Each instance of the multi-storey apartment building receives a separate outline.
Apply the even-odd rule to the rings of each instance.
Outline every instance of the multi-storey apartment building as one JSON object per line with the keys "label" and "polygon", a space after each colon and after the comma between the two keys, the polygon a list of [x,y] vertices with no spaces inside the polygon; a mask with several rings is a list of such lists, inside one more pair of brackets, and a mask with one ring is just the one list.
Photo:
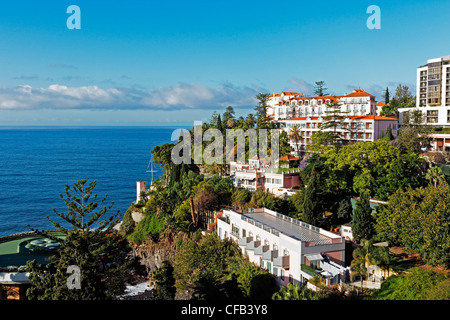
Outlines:
{"label": "multi-storey apartment building", "polygon": [[[421,66],[417,70],[416,106],[422,113],[425,119],[426,124],[441,127],[450,127],[450,55],[442,57],[428,60],[426,65]],[[403,108],[399,110],[399,121],[402,125],[403,114],[413,108]]]}
{"label": "multi-storey apartment building", "polygon": [[[399,124],[402,125],[405,113],[414,109],[421,111],[425,124],[431,126],[441,128],[450,128],[450,55],[433,59],[429,59],[426,65],[417,68],[416,108],[399,108]],[[430,134],[432,151],[450,151],[450,133],[438,133]]]}
{"label": "multi-storey apartment building", "polygon": [[279,285],[287,285],[288,282],[301,283],[317,274],[323,277],[328,285],[335,285],[348,276],[349,269],[345,267],[345,241],[344,237],[270,210],[265,208],[243,210],[224,210],[222,214],[217,220],[217,226],[216,231],[221,239],[228,238],[236,241],[244,253],[248,255],[249,260],[274,275]]}

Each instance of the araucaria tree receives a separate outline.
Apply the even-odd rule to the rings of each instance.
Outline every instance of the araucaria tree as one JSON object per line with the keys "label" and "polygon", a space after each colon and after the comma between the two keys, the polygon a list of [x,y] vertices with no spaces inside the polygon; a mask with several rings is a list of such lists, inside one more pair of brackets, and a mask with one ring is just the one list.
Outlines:
{"label": "araucaria tree", "polygon": [[325,105],[327,109],[325,112],[325,116],[320,126],[320,132],[327,132],[329,141],[329,143],[335,147],[339,147],[341,144],[342,137],[338,129],[344,127],[344,121],[348,118],[347,114],[348,112],[341,111],[341,106],[338,101],[334,101]]}
{"label": "araucaria tree", "polygon": [[[66,186],[65,191],[66,197],[60,195],[68,208],[67,213],[59,213],[54,210],[57,215],[71,225],[72,229],[67,229],[63,225],[48,218],[51,223],[60,231],[58,237],[54,233],[44,232],[40,233],[61,243],[60,247],[51,259],[51,263],[47,265],[38,264],[35,259],[27,263],[27,270],[30,274],[29,279],[32,285],[27,291],[27,299],[52,300],[84,300],[113,299],[124,290],[124,282],[123,278],[128,264],[126,257],[129,250],[128,244],[112,228],[117,222],[114,215],[108,218],[103,218],[109,208],[105,206],[98,211],[97,195],[93,193],[97,181],[87,184],[87,180],[79,180],[72,187]],[[101,205],[106,200],[106,196],[100,201]]]}
{"label": "araucaria tree", "polygon": [[323,81],[319,81],[315,82],[315,94],[318,96],[323,96],[327,95],[326,90],[328,89],[326,88],[325,87],[325,82]]}
{"label": "araucaria tree", "polygon": [[267,100],[269,96],[269,94],[265,93],[261,93],[256,95],[257,101],[258,99],[258,105],[254,108],[255,110],[256,122],[256,127],[259,129],[269,129],[269,128],[271,124],[271,120],[267,115]]}

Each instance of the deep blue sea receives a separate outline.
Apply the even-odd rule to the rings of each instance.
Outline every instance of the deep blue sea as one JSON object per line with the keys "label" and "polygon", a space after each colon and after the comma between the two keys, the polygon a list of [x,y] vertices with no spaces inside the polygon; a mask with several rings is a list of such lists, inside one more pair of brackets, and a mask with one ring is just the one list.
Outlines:
{"label": "deep blue sea", "polygon": [[[114,202],[109,214],[116,213],[119,209],[121,217],[136,198],[136,181],[140,180],[151,181],[151,176],[146,170],[151,157],[151,151],[154,146],[171,142],[171,134],[177,128],[167,127],[23,127],[14,128],[0,127],[0,236],[21,232],[31,231],[27,226],[38,229],[54,228],[46,218],[47,214],[53,221],[64,222],[54,214],[53,209],[66,213],[67,209],[59,194],[64,194],[65,184],[71,185],[79,179],[97,180],[97,185],[93,192],[98,194],[98,200],[102,199],[104,195],[109,194],[105,204],[109,205]],[[155,165],[154,179],[158,178],[163,173],[159,167]]]}

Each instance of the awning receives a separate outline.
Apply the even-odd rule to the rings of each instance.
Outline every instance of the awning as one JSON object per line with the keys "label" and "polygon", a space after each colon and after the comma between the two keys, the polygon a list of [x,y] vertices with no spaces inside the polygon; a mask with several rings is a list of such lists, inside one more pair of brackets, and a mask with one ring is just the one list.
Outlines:
{"label": "awning", "polygon": [[308,255],[305,255],[306,258],[310,261],[324,260],[323,259],[323,257],[319,254],[312,254]]}

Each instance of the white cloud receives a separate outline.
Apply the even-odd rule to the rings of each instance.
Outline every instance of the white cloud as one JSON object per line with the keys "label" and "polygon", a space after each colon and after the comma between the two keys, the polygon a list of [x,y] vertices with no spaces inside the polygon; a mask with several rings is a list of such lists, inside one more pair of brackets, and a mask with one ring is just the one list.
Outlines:
{"label": "white cloud", "polygon": [[294,85],[296,86],[296,90],[300,93],[304,94],[305,95],[310,95],[314,94],[314,85],[308,83],[302,79],[299,79],[295,77],[291,79],[290,78],[289,82]]}
{"label": "white cloud", "polygon": [[130,109],[162,109],[166,110],[183,109],[208,109],[223,108],[230,105],[236,108],[253,107],[256,103],[255,95],[266,91],[256,87],[238,87],[228,83],[224,83],[216,89],[195,83],[180,83],[173,86],[161,87],[151,91],[142,89],[130,88],[101,88],[95,85],[74,87],[58,84],[53,84],[47,87],[35,88],[30,85],[21,85],[15,88],[0,87],[0,109],[92,109],[96,110],[103,109],[115,109],[119,110]]}

